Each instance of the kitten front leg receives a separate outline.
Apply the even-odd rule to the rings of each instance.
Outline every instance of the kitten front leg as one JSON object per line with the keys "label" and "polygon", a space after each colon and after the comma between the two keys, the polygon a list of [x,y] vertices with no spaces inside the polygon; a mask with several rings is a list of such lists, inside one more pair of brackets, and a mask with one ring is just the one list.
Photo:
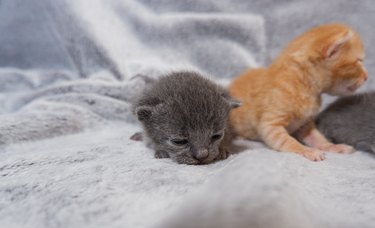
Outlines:
{"label": "kitten front leg", "polygon": [[158,150],[156,151],[155,152],[154,157],[158,159],[167,158],[169,158],[170,157],[168,153],[164,151]]}
{"label": "kitten front leg", "polygon": [[310,121],[302,127],[297,131],[296,136],[298,139],[307,145],[321,150],[330,152],[339,153],[352,153],[354,150],[354,148],[348,145],[344,144],[334,144],[328,141],[318,130],[315,125],[312,121]]}
{"label": "kitten front leg", "polygon": [[230,154],[227,148],[222,146],[220,147],[219,148],[219,154],[214,160],[216,161],[223,160],[229,157],[229,153]]}
{"label": "kitten front leg", "polygon": [[230,130],[228,129],[225,130],[225,131],[223,140],[221,141],[218,150],[219,148],[219,154],[215,160],[223,160],[229,157],[230,153],[230,147],[234,145],[232,145],[233,136]]}
{"label": "kitten front leg", "polygon": [[263,123],[259,129],[260,134],[264,142],[269,146],[274,149],[278,151],[293,152],[301,155],[312,161],[321,161],[325,159],[325,156],[323,151],[316,149],[307,147],[298,142],[296,139],[289,135],[288,131],[286,129],[282,124],[268,123]]}
{"label": "kitten front leg", "polygon": [[366,141],[360,141],[356,143],[355,148],[357,148],[359,150],[371,152],[375,153],[375,145],[374,143],[372,144]]}

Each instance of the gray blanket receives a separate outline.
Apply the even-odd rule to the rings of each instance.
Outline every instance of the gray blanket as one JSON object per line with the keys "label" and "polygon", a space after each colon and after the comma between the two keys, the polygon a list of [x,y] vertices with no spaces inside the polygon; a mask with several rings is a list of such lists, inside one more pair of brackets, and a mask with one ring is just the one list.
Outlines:
{"label": "gray blanket", "polygon": [[173,70],[196,70],[223,85],[246,68],[267,65],[289,40],[312,26],[329,22],[341,22],[349,24],[363,36],[367,53],[366,64],[371,77],[361,91],[375,89],[375,82],[371,75],[375,67],[375,48],[371,46],[375,38],[372,23],[375,19],[375,3],[370,0],[353,1],[247,0],[192,0],[186,1],[164,0],[29,0],[0,0],[0,227],[67,227],[194,228],[296,227],[369,228],[375,225],[375,156],[359,151],[350,155],[328,154],[326,162],[314,163],[294,154],[278,153],[268,149],[261,143],[236,141],[246,150],[223,161],[203,166],[178,165],[167,159],[154,159],[152,151],[139,142],[129,140],[130,136],[140,128],[130,110],[130,103],[149,83],[142,75],[154,78]]}

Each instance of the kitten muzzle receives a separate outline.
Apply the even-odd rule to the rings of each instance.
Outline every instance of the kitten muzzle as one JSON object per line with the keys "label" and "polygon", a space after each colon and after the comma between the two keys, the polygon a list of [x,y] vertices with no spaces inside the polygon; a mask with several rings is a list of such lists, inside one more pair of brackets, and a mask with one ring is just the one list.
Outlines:
{"label": "kitten muzzle", "polygon": [[200,149],[198,150],[193,152],[193,157],[199,161],[204,161],[209,155],[209,150],[207,149]]}
{"label": "kitten muzzle", "polygon": [[347,90],[349,90],[351,92],[355,92],[356,91],[358,87],[357,84],[353,84],[355,85],[352,85],[348,87],[347,86]]}
{"label": "kitten muzzle", "polygon": [[357,82],[347,87],[347,90],[354,93],[354,92],[364,84],[367,79],[365,78],[366,79],[359,81],[361,82]]}

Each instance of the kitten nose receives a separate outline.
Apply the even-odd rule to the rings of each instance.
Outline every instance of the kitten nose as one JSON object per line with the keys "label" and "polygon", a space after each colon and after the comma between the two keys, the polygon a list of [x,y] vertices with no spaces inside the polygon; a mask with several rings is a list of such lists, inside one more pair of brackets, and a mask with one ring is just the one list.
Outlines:
{"label": "kitten nose", "polygon": [[200,161],[204,160],[205,159],[209,156],[209,152],[208,149],[202,149],[198,150],[195,154],[194,152],[194,158],[195,158]]}
{"label": "kitten nose", "polygon": [[364,77],[365,79],[363,80],[367,81],[368,77],[368,72],[366,70],[364,73]]}

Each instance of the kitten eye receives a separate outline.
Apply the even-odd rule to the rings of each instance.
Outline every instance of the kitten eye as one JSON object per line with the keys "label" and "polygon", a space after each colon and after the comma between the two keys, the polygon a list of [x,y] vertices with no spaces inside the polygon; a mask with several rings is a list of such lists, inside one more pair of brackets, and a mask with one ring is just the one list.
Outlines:
{"label": "kitten eye", "polygon": [[363,60],[364,59],[360,58],[356,60],[359,62],[363,62]]}
{"label": "kitten eye", "polygon": [[212,141],[216,141],[220,139],[221,139],[222,135],[223,134],[216,134],[211,137]]}
{"label": "kitten eye", "polygon": [[177,146],[182,146],[187,145],[189,141],[185,139],[175,139],[171,140],[172,143]]}

